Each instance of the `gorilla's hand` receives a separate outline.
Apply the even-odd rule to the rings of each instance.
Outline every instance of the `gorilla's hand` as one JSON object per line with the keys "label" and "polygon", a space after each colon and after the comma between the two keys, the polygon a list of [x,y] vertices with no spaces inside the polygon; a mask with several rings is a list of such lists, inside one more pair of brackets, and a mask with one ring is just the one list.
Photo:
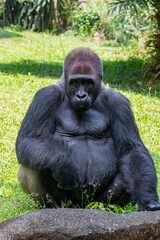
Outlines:
{"label": "gorilla's hand", "polygon": [[151,203],[146,206],[139,206],[138,211],[146,211],[144,210],[151,211],[155,211],[160,210],[160,204],[156,203]]}
{"label": "gorilla's hand", "polygon": [[52,174],[53,178],[57,181],[58,184],[57,185],[58,187],[64,189],[69,190],[73,189],[77,187],[79,183],[78,169],[75,163],[72,159],[72,153],[68,154],[67,151],[63,150],[61,150],[61,152],[56,154],[54,157],[54,164],[50,167]]}
{"label": "gorilla's hand", "polygon": [[160,210],[160,204],[154,203],[156,204],[152,203],[154,204],[148,204],[146,208],[146,210],[151,211],[153,211]]}

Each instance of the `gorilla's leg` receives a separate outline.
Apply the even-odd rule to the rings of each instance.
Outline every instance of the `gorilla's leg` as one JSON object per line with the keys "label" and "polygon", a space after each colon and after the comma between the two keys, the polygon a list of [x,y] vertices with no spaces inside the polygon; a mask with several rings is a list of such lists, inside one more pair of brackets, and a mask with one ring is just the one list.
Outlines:
{"label": "gorilla's leg", "polygon": [[131,201],[131,197],[129,193],[127,193],[125,189],[122,181],[121,176],[120,174],[117,174],[110,184],[106,187],[108,188],[103,188],[103,189],[99,195],[99,197],[98,195],[99,201],[103,201],[104,202],[117,204],[121,206],[122,206],[130,202]]}
{"label": "gorilla's leg", "polygon": [[22,166],[21,166],[18,173],[18,179],[22,188],[26,193],[31,194],[33,195],[34,199],[39,201],[43,203],[45,203],[46,207],[50,207],[57,203],[59,205],[61,200],[65,200],[65,198],[67,195],[65,191],[58,188],[57,189],[57,184],[51,175],[49,171],[44,171],[46,170],[40,171],[36,171],[26,167]]}
{"label": "gorilla's leg", "polygon": [[21,186],[24,191],[25,192],[29,194],[33,194],[34,198],[37,200],[45,199],[48,192],[44,185],[42,181],[42,177],[41,175],[42,173],[31,169],[23,166],[21,166],[18,173],[18,180]]}

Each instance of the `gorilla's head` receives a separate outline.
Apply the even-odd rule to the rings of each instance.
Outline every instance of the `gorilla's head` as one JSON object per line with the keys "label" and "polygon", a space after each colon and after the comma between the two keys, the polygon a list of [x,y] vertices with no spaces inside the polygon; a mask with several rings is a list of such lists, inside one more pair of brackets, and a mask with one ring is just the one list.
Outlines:
{"label": "gorilla's head", "polygon": [[90,49],[86,48],[78,48],[67,55],[67,56],[64,63],[64,68],[65,88],[66,94],[68,97],[74,109],[79,112],[84,111],[86,111],[96,99],[100,91],[101,87],[101,83],[103,71],[102,68],[102,63],[99,57],[93,52]]}

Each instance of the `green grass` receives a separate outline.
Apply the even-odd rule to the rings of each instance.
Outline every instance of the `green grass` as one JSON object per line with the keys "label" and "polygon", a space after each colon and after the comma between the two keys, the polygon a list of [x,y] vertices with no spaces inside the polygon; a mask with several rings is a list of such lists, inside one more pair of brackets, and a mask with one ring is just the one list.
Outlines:
{"label": "green grass", "polygon": [[[68,52],[77,47],[89,47],[97,53],[103,61],[104,69],[104,81],[106,85],[117,89],[127,97],[129,98],[132,104],[132,108],[140,131],[141,136],[146,146],[149,150],[154,160],[159,180],[160,178],[160,84],[155,85],[152,89],[147,88],[144,79],[145,75],[145,71],[141,71],[146,61],[145,54],[141,54],[141,50],[138,46],[118,47],[108,47],[105,42],[95,43],[89,40],[75,37],[70,33],[57,36],[44,33],[20,32],[14,32],[9,29],[4,30],[0,29],[0,82],[1,88],[0,93],[1,109],[1,113],[0,117],[1,121],[1,138],[0,183],[0,222],[11,217],[36,210],[38,206],[33,200],[22,191],[17,181],[17,173],[19,166],[17,162],[15,151],[15,140],[22,120],[34,95],[38,89],[48,85],[55,84],[62,74],[62,69],[64,58]],[[127,207],[124,212],[134,211],[134,208]],[[160,196],[160,185],[158,185],[158,192]],[[99,208],[103,208],[102,204]]]}

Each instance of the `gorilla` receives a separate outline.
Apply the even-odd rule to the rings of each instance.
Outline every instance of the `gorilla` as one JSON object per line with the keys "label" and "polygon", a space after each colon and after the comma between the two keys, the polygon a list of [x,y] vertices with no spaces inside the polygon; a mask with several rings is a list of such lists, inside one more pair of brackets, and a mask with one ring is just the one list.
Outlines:
{"label": "gorilla", "polygon": [[106,89],[102,82],[103,69],[101,61],[97,54],[87,48],[78,48],[69,53],[65,59],[63,69],[63,75],[58,83],[41,89],[37,92],[31,104],[21,125],[16,142],[16,150],[18,161],[21,165],[19,170],[18,177],[20,183],[24,191],[30,194],[31,192],[37,200],[42,200],[47,203],[47,195],[51,196],[57,203],[69,198],[74,203],[81,203],[82,190],[87,192],[88,196],[92,196],[96,185],[96,189],[93,200],[106,203],[110,200],[113,203],[121,205],[125,204],[131,201],[133,205],[138,202],[138,211],[150,210],[151,211],[160,209],[158,197],[156,189],[157,181],[156,172],[153,161],[148,151],[141,140],[128,99],[118,92],[110,88]]}

